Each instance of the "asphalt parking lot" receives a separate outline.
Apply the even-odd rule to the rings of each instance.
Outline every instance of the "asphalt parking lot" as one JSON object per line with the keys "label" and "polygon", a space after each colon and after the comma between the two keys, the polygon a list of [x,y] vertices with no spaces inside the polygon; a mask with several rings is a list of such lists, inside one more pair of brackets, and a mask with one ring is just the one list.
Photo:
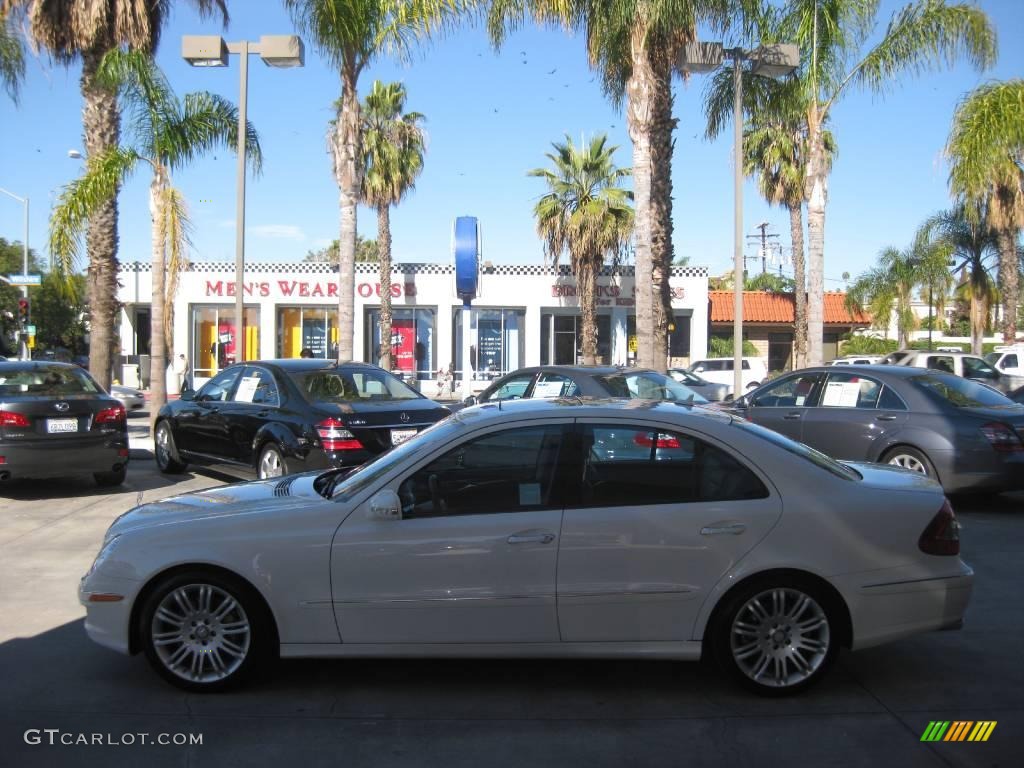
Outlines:
{"label": "asphalt parking lot", "polygon": [[[141,657],[125,658],[95,645],[85,637],[75,589],[110,521],[139,501],[223,483],[225,479],[195,474],[163,478],[144,447],[145,416],[132,417],[133,459],[126,486],[113,492],[97,489],[90,480],[16,484],[0,487],[0,766],[238,766],[277,763],[344,766],[441,765],[449,766],[674,765],[697,766],[1021,766],[1018,736],[1024,729],[1024,598],[1024,495],[956,502],[963,526],[963,556],[978,572],[974,597],[964,630],[930,634],[854,654],[844,653],[835,671],[819,686],[801,697],[778,700],[753,699],[701,664],[586,661],[290,661],[279,664],[273,675],[244,690],[224,695],[188,695],[162,682]],[[998,722],[986,743],[922,743],[921,735],[931,720]],[[140,744],[140,734],[201,737],[202,744]],[[82,742],[99,733],[112,744],[60,744],[61,739]]]}

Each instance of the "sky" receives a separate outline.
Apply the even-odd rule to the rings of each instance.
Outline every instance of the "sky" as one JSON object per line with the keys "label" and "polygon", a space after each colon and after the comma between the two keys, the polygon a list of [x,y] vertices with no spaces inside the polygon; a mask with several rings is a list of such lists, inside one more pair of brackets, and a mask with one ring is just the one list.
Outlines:
{"label": "sky", "polygon": [[[582,39],[559,30],[528,27],[510,36],[499,52],[492,49],[483,26],[467,24],[443,38],[418,46],[409,63],[378,58],[360,78],[361,97],[376,79],[405,83],[408,109],[425,114],[428,139],[425,167],[412,192],[391,214],[395,261],[448,262],[453,218],[463,215],[478,216],[483,231],[483,258],[496,263],[541,263],[544,258],[531,210],[544,189],[527,171],[546,164],[545,153],[568,133],[576,141],[607,132],[621,167],[631,165],[631,148],[623,111],[607,101],[587,63]],[[844,272],[856,277],[886,246],[906,247],[923,218],[949,205],[946,164],[942,154],[955,107],[966,93],[985,82],[1023,76],[1024,47],[1014,45],[1013,35],[1024,29],[1024,0],[978,0],[1000,34],[998,65],[981,75],[964,63],[940,72],[903,78],[883,97],[851,90],[834,109],[831,126],[839,147],[830,182],[826,227],[826,289],[842,290]],[[264,156],[263,174],[247,181],[246,260],[269,262],[295,261],[339,236],[338,196],[325,136],[341,86],[337,73],[308,40],[304,68],[273,69],[250,57],[248,114],[259,133]],[[44,56],[30,59],[19,106],[0,93],[0,187],[31,200],[29,243],[44,255],[49,211],[61,188],[82,171],[82,161],[69,158],[68,151],[82,149],[79,67],[54,64]],[[731,128],[714,142],[705,141],[702,102],[706,76],[675,80],[674,252],[718,275],[731,268],[733,220]],[[220,149],[178,172],[174,179],[187,198],[194,227],[192,261],[233,262],[235,251],[235,157]],[[208,89],[237,103],[240,88],[237,56],[227,68],[191,68],[179,55],[183,34],[220,34],[219,22],[199,20],[187,2],[178,1],[156,57],[178,95]],[[150,260],[148,175],[142,167],[120,194],[120,261]],[[296,30],[282,3],[272,0],[232,0],[227,40],[257,40],[261,34],[290,34]],[[789,246],[789,213],[763,203],[752,180],[744,185],[744,229],[751,235],[763,221]],[[23,206],[0,195],[0,238],[23,240]],[[876,39],[904,0],[882,0]],[[376,215],[360,207],[358,225],[361,236],[375,237]]]}

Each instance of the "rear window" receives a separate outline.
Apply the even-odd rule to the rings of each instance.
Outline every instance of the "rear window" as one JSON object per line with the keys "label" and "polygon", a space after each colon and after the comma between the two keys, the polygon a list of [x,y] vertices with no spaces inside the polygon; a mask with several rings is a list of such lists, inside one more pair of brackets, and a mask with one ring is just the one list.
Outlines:
{"label": "rear window", "polygon": [[626,373],[605,375],[596,377],[598,381],[609,394],[614,397],[646,399],[702,403],[708,403],[707,399],[698,393],[666,375],[652,372]]}
{"label": "rear window", "polygon": [[327,369],[309,372],[295,373],[291,375],[302,391],[313,402],[353,402],[415,399],[421,397],[418,393],[394,376],[384,371],[376,371],[369,369]]}
{"label": "rear window", "polygon": [[5,366],[0,372],[0,396],[34,395],[53,396],[61,396],[75,394],[91,394],[103,392],[86,371],[78,367],[45,365]]}
{"label": "rear window", "polygon": [[996,407],[1017,406],[1011,400],[1001,393],[985,385],[950,374],[935,374],[931,375],[911,377],[910,382],[933,398],[949,403],[957,407]]}
{"label": "rear window", "polygon": [[794,455],[812,463],[838,477],[849,480],[861,480],[861,475],[851,468],[812,448],[802,443],[797,442],[779,433],[743,419],[735,419],[734,425],[771,443]]}

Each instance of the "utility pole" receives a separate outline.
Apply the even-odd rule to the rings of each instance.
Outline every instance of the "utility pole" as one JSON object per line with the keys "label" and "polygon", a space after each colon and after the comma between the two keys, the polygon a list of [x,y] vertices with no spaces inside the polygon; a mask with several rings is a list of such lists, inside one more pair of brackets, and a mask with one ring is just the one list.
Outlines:
{"label": "utility pole", "polygon": [[776,233],[770,233],[767,231],[770,225],[768,221],[763,221],[756,227],[761,233],[746,236],[748,243],[759,244],[759,248],[758,252],[762,263],[762,274],[767,271],[767,261],[770,250],[780,249],[780,245],[777,241],[780,236]]}

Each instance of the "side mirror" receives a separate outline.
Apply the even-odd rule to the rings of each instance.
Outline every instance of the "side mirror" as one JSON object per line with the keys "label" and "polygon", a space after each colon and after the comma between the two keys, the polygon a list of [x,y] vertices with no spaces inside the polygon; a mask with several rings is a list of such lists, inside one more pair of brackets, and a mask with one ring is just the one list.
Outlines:
{"label": "side mirror", "polygon": [[402,519],[401,501],[397,493],[389,489],[385,489],[380,491],[372,497],[369,503],[369,517],[378,520],[398,520]]}
{"label": "side mirror", "polygon": [[478,399],[476,396],[470,395],[463,400],[463,404],[468,407],[478,404]]}
{"label": "side mirror", "polygon": [[733,404],[734,408],[742,410],[748,408],[749,404],[749,399],[747,395],[745,395],[738,398],[734,399]]}
{"label": "side mirror", "polygon": [[180,393],[179,399],[183,401],[193,401],[196,395],[195,391],[190,389],[186,389]]}
{"label": "side mirror", "polygon": [[704,372],[705,370],[704,366],[698,366],[698,367],[694,369],[694,372],[699,374]]}

